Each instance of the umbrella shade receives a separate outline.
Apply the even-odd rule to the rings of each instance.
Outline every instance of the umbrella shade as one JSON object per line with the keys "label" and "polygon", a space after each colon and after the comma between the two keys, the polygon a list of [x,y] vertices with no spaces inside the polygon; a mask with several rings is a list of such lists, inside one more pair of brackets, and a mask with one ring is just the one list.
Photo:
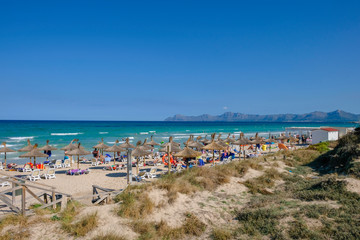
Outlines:
{"label": "umbrella shade", "polygon": [[188,146],[194,148],[201,149],[205,146],[204,145],[196,141],[197,142],[194,142],[188,145]]}
{"label": "umbrella shade", "polygon": [[34,149],[34,147],[35,146],[31,145],[29,138],[27,141],[28,145],[18,150],[20,152],[28,152]]}
{"label": "umbrella shade", "polygon": [[289,137],[290,142],[298,142],[299,140],[299,139],[291,136],[290,139]]}
{"label": "umbrella shade", "polygon": [[151,138],[150,142],[147,142],[146,145],[154,146],[158,146],[161,145],[157,143],[153,140],[153,136],[151,136]]}
{"label": "umbrella shade", "polygon": [[141,147],[137,147],[132,151],[131,155],[134,157],[140,157],[149,155],[153,154],[151,152],[147,151],[140,146]]}
{"label": "umbrella shade", "polygon": [[199,141],[202,142],[203,144],[207,144],[211,143],[211,140],[210,140],[206,138],[208,136],[205,136],[205,138]]}
{"label": "umbrella shade", "polygon": [[7,168],[6,157],[6,153],[9,152],[16,152],[16,151],[7,147],[6,146],[6,142],[4,142],[1,144],[5,146],[4,147],[0,149],[0,152],[3,152],[4,154],[4,158],[5,168]]}
{"label": "umbrella shade", "polygon": [[211,143],[203,147],[202,148],[202,149],[207,150],[226,150],[227,147],[221,145],[217,143],[213,140]]}
{"label": "umbrella shade", "polygon": [[231,134],[227,135],[229,136],[223,141],[226,143],[231,144],[235,142],[236,140],[235,139],[230,137]]}
{"label": "umbrella shade", "polygon": [[169,142],[165,143],[162,145],[160,146],[163,147],[167,148],[167,146],[170,146],[171,148],[171,152],[172,150],[172,148],[176,148],[176,147],[180,148],[180,143],[175,142],[173,141],[173,137],[169,137]]}
{"label": "umbrella shade", "polygon": [[72,150],[68,152],[68,155],[74,156],[78,156],[77,168],[79,169],[80,156],[83,155],[88,155],[92,153],[89,151],[87,151],[83,148],[82,148],[80,143],[79,143],[76,149]]}
{"label": "umbrella shade", "polygon": [[129,143],[129,138],[128,138],[124,141],[126,142],[119,145],[121,148],[127,149],[131,148],[135,148],[135,146]]}
{"label": "umbrella shade", "polygon": [[143,148],[141,149],[150,150],[154,148],[150,145],[148,144],[147,143],[147,139],[145,139],[141,147]]}
{"label": "umbrella shade", "polygon": [[56,150],[58,149],[54,147],[50,145],[49,146],[49,141],[48,139],[46,145],[38,149],[44,151],[49,151]]}
{"label": "umbrella shade", "polygon": [[[177,146],[173,146],[172,148],[171,146],[170,152],[176,152],[174,153],[179,152],[182,150],[181,148]],[[160,148],[159,151],[162,152],[168,152],[168,151],[167,147],[162,147],[164,148]]]}
{"label": "umbrella shade", "polygon": [[202,155],[202,153],[200,152],[198,152],[188,147],[185,147],[183,150],[173,155],[177,157],[188,158],[195,158]]}
{"label": "umbrella shade", "polygon": [[109,146],[105,144],[104,143],[103,139],[102,137],[101,142],[98,142],[100,143],[94,146],[93,147],[93,148],[100,149],[106,149],[110,147],[111,146]]}
{"label": "umbrella shade", "polygon": [[9,152],[16,152],[16,151],[7,147],[6,148],[6,143],[3,143],[4,147],[0,148],[0,152],[6,153]]}
{"label": "umbrella shade", "polygon": [[40,157],[48,157],[48,155],[43,153],[39,150],[35,148],[29,152],[19,156],[19,157],[24,158],[28,158],[35,157],[33,158]]}
{"label": "umbrella shade", "polygon": [[283,133],[282,135],[275,139],[278,140],[288,140],[289,138],[289,137],[284,135]]}
{"label": "umbrella shade", "polygon": [[[73,139],[68,145],[60,149],[66,151],[71,151],[79,147],[78,146],[78,145],[72,142],[76,142],[79,140],[77,139]],[[82,145],[81,148],[83,148]]]}
{"label": "umbrella shade", "polygon": [[114,145],[103,150],[106,152],[121,152],[126,150],[124,149],[119,146],[115,144]]}

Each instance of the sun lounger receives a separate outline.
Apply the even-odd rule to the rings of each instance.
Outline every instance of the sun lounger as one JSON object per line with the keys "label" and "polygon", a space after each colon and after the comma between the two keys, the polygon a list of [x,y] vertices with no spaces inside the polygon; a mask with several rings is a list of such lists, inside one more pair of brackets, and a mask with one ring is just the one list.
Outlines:
{"label": "sun lounger", "polygon": [[62,165],[63,168],[71,167],[70,160],[71,159],[65,159],[63,164]]}
{"label": "sun lounger", "polygon": [[139,182],[142,180],[144,180],[146,178],[147,172],[145,171],[140,171],[139,174],[134,176],[135,180]]}
{"label": "sun lounger", "polygon": [[93,158],[91,161],[91,166],[98,166],[101,162],[100,163],[97,159]]}
{"label": "sun lounger", "polygon": [[6,176],[2,176],[4,177],[0,178],[0,186],[3,187],[10,186],[10,183],[4,179],[8,178]]}
{"label": "sun lounger", "polygon": [[46,178],[44,179],[54,179],[56,178],[55,173],[55,168],[48,168],[46,172],[47,173],[45,173],[42,175]]}
{"label": "sun lounger", "polygon": [[152,167],[148,173],[147,171],[145,177],[150,178],[155,178],[157,175],[157,167]]}
{"label": "sun lounger", "polygon": [[180,172],[184,169],[181,164],[177,164],[175,169],[173,169],[173,172]]}
{"label": "sun lounger", "polygon": [[31,175],[28,176],[28,178],[30,181],[34,181],[42,179],[40,177],[40,170],[38,169],[36,169],[32,171]]}
{"label": "sun lounger", "polygon": [[31,166],[29,164],[25,164],[23,168],[18,168],[18,171],[23,172],[32,172]]}
{"label": "sun lounger", "polygon": [[62,168],[62,160],[56,160],[54,166],[54,168]]}
{"label": "sun lounger", "polygon": [[3,168],[3,164],[4,163],[0,162],[0,170],[1,170],[5,169]]}

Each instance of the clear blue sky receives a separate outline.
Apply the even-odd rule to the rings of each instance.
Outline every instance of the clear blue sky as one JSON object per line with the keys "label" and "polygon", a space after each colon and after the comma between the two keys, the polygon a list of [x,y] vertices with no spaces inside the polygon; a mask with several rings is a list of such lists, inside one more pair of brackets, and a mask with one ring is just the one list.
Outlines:
{"label": "clear blue sky", "polygon": [[226,111],[263,114],[278,113],[303,113],[317,110],[328,111],[339,109],[360,114],[360,1],[275,1],[154,1],[1,1],[0,9],[0,54],[1,104],[0,119],[149,120],[161,120],[174,114],[197,115],[205,113],[220,114]]}

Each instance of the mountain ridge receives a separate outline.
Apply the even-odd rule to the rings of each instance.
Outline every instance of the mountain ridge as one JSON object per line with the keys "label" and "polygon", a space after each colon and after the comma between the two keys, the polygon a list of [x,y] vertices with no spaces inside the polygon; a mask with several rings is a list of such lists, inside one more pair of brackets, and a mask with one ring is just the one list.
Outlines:
{"label": "mountain ridge", "polygon": [[293,114],[289,113],[285,114],[270,114],[266,115],[254,114],[246,114],[240,113],[226,112],[222,114],[214,116],[209,114],[204,114],[197,116],[186,116],[179,114],[174,115],[173,117],[168,117],[163,121],[186,121],[215,122],[219,121],[230,122],[333,122],[356,121],[360,121],[360,114],[355,114],[347,112],[340,110],[336,110],[331,112],[326,112],[316,111],[308,113],[300,114]]}

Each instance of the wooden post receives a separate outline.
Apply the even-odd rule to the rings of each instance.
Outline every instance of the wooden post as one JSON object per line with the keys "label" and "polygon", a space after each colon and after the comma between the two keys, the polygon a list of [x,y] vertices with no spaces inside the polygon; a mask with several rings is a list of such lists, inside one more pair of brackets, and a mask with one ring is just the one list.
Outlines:
{"label": "wooden post", "polygon": [[[13,189],[12,194],[12,203],[14,206],[15,200],[15,192]],[[13,181],[12,183],[12,187],[14,190],[15,186],[15,184]]]}
{"label": "wooden post", "polygon": [[170,146],[171,143],[167,146],[168,150],[167,148],[168,152],[168,172],[170,175],[171,171],[171,158],[170,154],[171,148],[171,144]]}
{"label": "wooden post", "polygon": [[131,155],[131,151],[129,148],[127,154],[128,155],[127,160],[127,182],[129,186],[132,182],[132,168]]}
{"label": "wooden post", "polygon": [[65,210],[65,209],[67,205],[67,197],[63,195],[62,196],[61,207],[61,211]]}
{"label": "wooden post", "polygon": [[215,166],[215,150],[213,150],[213,166]]}
{"label": "wooden post", "polygon": [[[53,187],[52,189],[52,202],[55,202],[56,200],[55,191]],[[56,209],[56,204],[53,204],[52,207],[54,209]]]}
{"label": "wooden post", "polygon": [[21,211],[22,215],[25,215],[26,209],[26,202],[25,193],[26,191],[25,186],[22,186],[22,198],[21,207]]}

